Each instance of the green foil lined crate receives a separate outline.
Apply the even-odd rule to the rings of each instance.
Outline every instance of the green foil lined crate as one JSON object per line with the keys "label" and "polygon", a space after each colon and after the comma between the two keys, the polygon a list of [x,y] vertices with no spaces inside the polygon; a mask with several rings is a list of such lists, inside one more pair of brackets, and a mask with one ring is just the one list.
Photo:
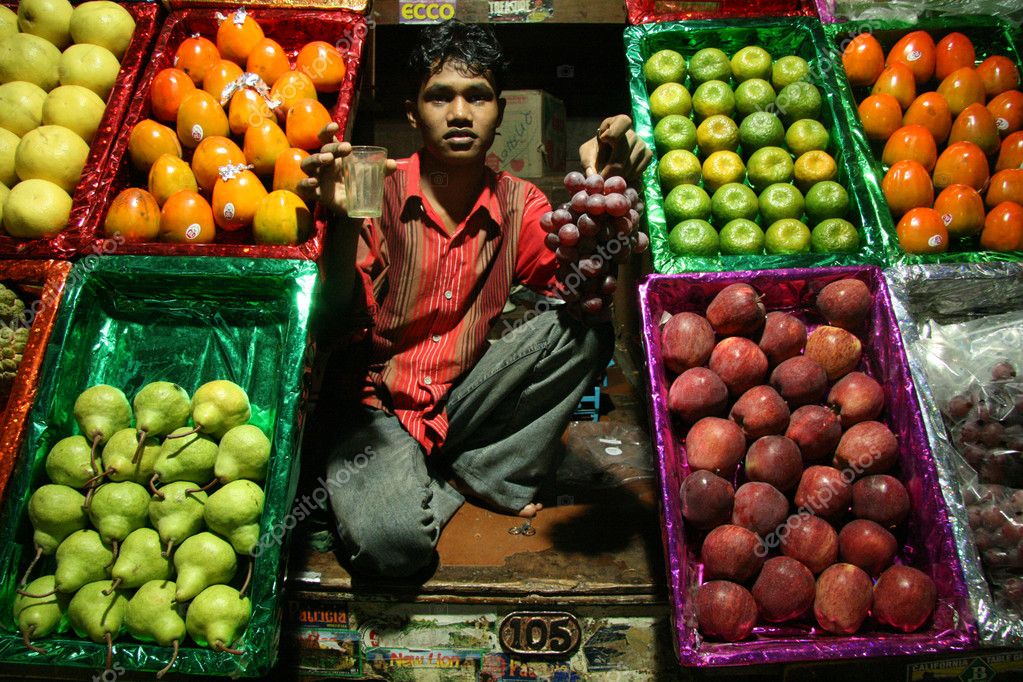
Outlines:
{"label": "green foil lined crate", "polygon": [[[924,19],[915,22],[886,19],[864,20],[839,24],[827,24],[823,29],[828,39],[828,52],[838,66],[833,86],[840,95],[840,105],[849,123],[849,129],[854,138],[868,150],[867,159],[875,177],[883,178],[887,170],[881,160],[884,144],[870,143],[860,122],[857,106],[870,93],[867,87],[851,88],[841,65],[841,54],[848,42],[857,34],[869,32],[877,39],[886,55],[898,40],[912,31],[923,30],[930,34],[936,43],[949,33],[958,32],[967,36],[975,46],[976,64],[993,55],[1004,55],[1021,66],[1020,50],[1023,45],[1023,33],[1020,28],[996,16],[956,16]],[[953,243],[948,252],[940,254],[908,254],[899,247],[895,226],[897,221],[893,219],[882,193],[880,215],[882,227],[888,235],[890,263],[918,264],[1023,261],[1023,251],[1000,252],[981,249],[978,236],[961,244]],[[929,90],[935,90],[938,82],[932,79],[927,86]],[[938,156],[947,145],[939,145]],[[991,167],[993,176],[993,160],[989,160]]]}
{"label": "green foil lined crate", "polygon": [[[636,131],[654,152],[654,158],[644,175],[646,214],[655,272],[671,274],[687,271],[726,271],[862,264],[887,264],[888,234],[879,228],[879,216],[884,207],[879,178],[873,172],[866,146],[851,136],[842,106],[842,96],[833,83],[832,70],[835,66],[824,58],[826,42],[819,20],[813,18],[792,18],[674,22],[633,26],[625,29],[625,47],[629,67],[633,117]],[[654,141],[647,86],[641,70],[648,57],[662,49],[672,49],[682,54],[688,62],[698,50],[709,47],[719,48],[729,57],[747,45],[760,45],[776,59],[788,55],[800,56],[810,64],[812,82],[820,91],[822,102],[820,119],[832,137],[828,150],[839,168],[837,181],[845,187],[849,196],[849,212],[846,218],[859,230],[861,246],[855,253],[810,253],[790,255],[759,255],[700,257],[676,255],[668,247],[667,236],[671,226],[666,225],[662,192],[657,173],[658,155]],[[687,75],[685,84],[692,94],[691,78]]]}
{"label": "green foil lined crate", "polygon": [[[44,461],[55,441],[78,432],[72,408],[79,393],[93,384],[106,383],[122,389],[130,400],[149,381],[166,380],[178,383],[192,394],[198,386],[212,379],[230,379],[246,389],[252,405],[251,421],[270,436],[272,447],[264,488],[265,502],[260,527],[261,540],[277,538],[288,517],[296,490],[305,378],[311,301],[318,274],[314,262],[264,259],[198,259],[186,257],[108,256],[81,262],[72,270],[41,372],[40,388],[26,427],[25,444],[7,490],[0,527],[0,663],[68,666],[103,670],[107,646],[78,638],[70,627],[34,642],[48,652],[44,655],[27,650],[11,614],[16,584],[34,552],[26,507],[30,493],[46,479]],[[170,672],[197,675],[259,676],[267,672],[276,660],[280,633],[285,546],[274,539],[257,546],[251,590],[252,616],[243,636],[234,646],[244,652],[238,655],[198,647],[187,638]],[[125,632],[114,642],[113,666],[134,671],[158,671],[170,660],[171,648],[139,643]],[[32,575],[52,573],[53,557],[45,557]],[[239,557],[235,588],[244,576],[247,558]]]}

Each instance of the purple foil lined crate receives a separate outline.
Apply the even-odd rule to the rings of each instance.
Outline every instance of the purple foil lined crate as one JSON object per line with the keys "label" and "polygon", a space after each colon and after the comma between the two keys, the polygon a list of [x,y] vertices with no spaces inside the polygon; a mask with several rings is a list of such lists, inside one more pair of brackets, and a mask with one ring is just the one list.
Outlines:
{"label": "purple foil lined crate", "polygon": [[[885,282],[878,267],[865,266],[648,276],[641,281],[639,290],[652,410],[651,416],[661,491],[662,530],[679,658],[684,666],[719,666],[765,664],[795,661],[919,654],[973,648],[978,641],[967,599],[967,591],[911,376]],[[731,283],[746,282],[758,290],[768,311],[781,310],[803,319],[810,331],[822,322],[814,305],[817,292],[831,281],[848,277],[862,279],[875,296],[868,331],[861,336],[864,356],[858,369],[872,376],[884,387],[886,402],[882,417],[899,439],[899,476],[912,499],[910,517],[896,536],[901,544],[896,561],[925,571],[936,581],[939,602],[930,623],[918,632],[906,634],[878,625],[869,617],[857,635],[834,635],[818,629],[811,616],[789,624],[758,624],[747,641],[732,643],[705,641],[697,631],[693,595],[701,580],[698,538],[688,537],[681,512],[680,485],[689,472],[683,440],[685,432],[668,412],[667,397],[672,377],[662,363],[660,326],[667,315],[688,311],[702,314],[716,293]]]}

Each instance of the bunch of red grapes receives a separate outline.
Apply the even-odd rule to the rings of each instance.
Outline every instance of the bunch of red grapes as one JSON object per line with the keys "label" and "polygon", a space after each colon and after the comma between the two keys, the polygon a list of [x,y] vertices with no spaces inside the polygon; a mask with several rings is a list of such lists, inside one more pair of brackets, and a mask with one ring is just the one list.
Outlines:
{"label": "bunch of red grapes", "polygon": [[572,195],[572,200],[541,216],[541,225],[547,233],[545,243],[555,253],[559,263],[557,278],[559,283],[556,293],[576,316],[591,321],[610,320],[610,305],[617,283],[612,267],[627,260],[633,252],[640,253],[648,247],[648,237],[638,228],[644,206],[637,191],[627,185],[626,179],[619,176],[604,178],[597,173],[587,177],[576,170],[565,175],[564,185]]}

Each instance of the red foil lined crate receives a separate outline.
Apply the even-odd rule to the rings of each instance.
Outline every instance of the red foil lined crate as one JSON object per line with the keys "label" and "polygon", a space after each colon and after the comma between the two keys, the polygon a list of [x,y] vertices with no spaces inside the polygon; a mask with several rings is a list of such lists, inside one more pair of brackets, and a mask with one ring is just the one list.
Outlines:
{"label": "red foil lined crate", "polygon": [[[101,248],[106,239],[103,227],[110,205],[121,191],[130,187],[146,188],[146,178],[133,168],[127,150],[133,126],[150,116],[150,92],[154,78],[161,70],[173,66],[175,52],[182,41],[196,33],[214,41],[219,22],[217,15],[231,13],[226,9],[182,9],[171,13],[157,38],[150,62],[136,89],[133,100],[113,147],[100,184],[103,188],[85,231],[84,254]],[[344,58],[346,71],[335,100],[333,93],[319,93],[318,99],[328,110],[342,132],[346,130],[354,99],[363,44],[368,28],[364,17],[350,12],[256,8],[248,12],[261,26],[266,36],[276,41],[283,47],[292,63],[301,47],[314,40],[323,40],[336,46]],[[218,229],[215,241],[207,244],[187,244],[160,242],[122,243],[116,248],[117,254],[259,257],[316,260],[322,249],[325,222],[316,219],[313,231],[306,240],[296,245],[255,245],[250,228],[227,233]],[[184,159],[190,161],[192,150],[185,150]]]}
{"label": "red foil lined crate", "polygon": [[745,18],[772,16],[818,16],[815,0],[754,0],[750,2],[737,2],[731,0],[626,0],[628,22],[632,25],[648,23],[700,19]]}
{"label": "red foil lined crate", "polygon": [[[135,21],[135,31],[120,63],[121,69],[109,96],[100,126],[90,146],[90,151],[80,180],[72,196],[72,207],[67,227],[50,238],[30,239],[16,238],[0,231],[0,257],[51,258],[71,258],[78,252],[86,241],[84,231],[103,192],[101,179],[109,153],[120,130],[122,121],[128,111],[134,89],[157,31],[161,8],[159,4],[144,2],[118,3],[130,13]],[[2,3],[16,12],[17,3]]]}

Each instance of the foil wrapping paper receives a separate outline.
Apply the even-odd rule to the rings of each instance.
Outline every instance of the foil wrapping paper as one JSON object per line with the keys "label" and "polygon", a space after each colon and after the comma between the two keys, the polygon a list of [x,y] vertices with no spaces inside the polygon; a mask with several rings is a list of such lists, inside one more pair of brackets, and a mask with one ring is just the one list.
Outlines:
{"label": "foil wrapping paper", "polygon": [[[140,80],[100,182],[103,189],[97,199],[97,206],[83,230],[86,240],[82,254],[99,249],[104,241],[103,226],[108,209],[118,193],[129,187],[146,187],[146,178],[133,169],[128,152],[131,131],[136,123],[149,117],[150,109],[149,93],[156,74],[172,65],[175,52],[182,41],[196,32],[212,39],[219,24],[214,9],[181,9],[170,14],[161,30],[145,73]],[[338,93],[320,96],[320,100],[328,109],[343,133],[353,108],[363,44],[368,31],[365,18],[352,12],[278,9],[254,9],[250,15],[259,22],[266,36],[275,40],[283,47],[292,62],[301,47],[312,40],[324,40],[338,47],[345,61],[346,73]],[[218,229],[216,241],[208,244],[178,244],[155,242],[120,244],[116,252],[120,254],[289,258],[316,260],[321,252],[325,228],[325,221],[317,220],[313,231],[305,241],[296,245],[256,245],[250,229],[227,232]]]}
{"label": "foil wrapping paper", "polygon": [[[118,3],[131,14],[136,24],[133,36],[120,63],[121,68],[108,98],[106,108],[93,141],[79,182],[72,195],[72,207],[67,227],[52,237],[36,239],[21,239],[0,232],[0,257],[47,258],[71,258],[77,253],[86,239],[84,233],[103,189],[101,179],[110,150],[121,129],[121,124],[129,108],[136,82],[143,69],[155,36],[162,11],[158,4],[141,2]],[[16,4],[5,5],[16,10]]]}
{"label": "foil wrapping paper", "polygon": [[686,0],[626,0],[628,22],[633,25],[657,22],[690,20],[695,19],[746,18],[772,16],[817,16],[817,6],[810,0],[753,0],[749,2],[738,2],[726,0],[696,1]]}
{"label": "foil wrapping paper", "polygon": [[[243,4],[247,7],[256,7],[302,9],[345,10],[354,12],[365,13],[370,9],[370,0],[250,0]],[[188,8],[204,8],[202,7],[236,9],[239,4],[218,0],[163,0],[169,9],[174,10]]]}
{"label": "foil wrapping paper", "polygon": [[[830,659],[919,654],[971,648],[977,640],[967,597],[968,593],[949,515],[944,500],[885,281],[878,268],[871,266],[646,276],[640,283],[639,292],[652,412],[651,416],[660,485],[664,543],[679,659],[686,666],[746,665]],[[689,472],[683,441],[684,432],[674,426],[666,404],[670,380],[662,360],[660,325],[667,315],[690,310],[702,314],[715,294],[730,283],[748,282],[762,294],[767,311],[783,310],[803,319],[810,331],[821,321],[814,308],[816,293],[829,282],[846,277],[861,278],[875,295],[867,334],[861,336],[864,350],[860,368],[884,386],[886,402],[884,420],[898,437],[900,477],[910,494],[911,509],[897,560],[928,572],[937,586],[938,604],[929,625],[915,633],[903,634],[867,621],[860,633],[846,637],[820,631],[811,619],[781,625],[758,624],[749,640],[733,643],[706,642],[697,631],[692,595],[700,583],[702,569],[696,543],[689,537],[681,514],[680,485]]]}

